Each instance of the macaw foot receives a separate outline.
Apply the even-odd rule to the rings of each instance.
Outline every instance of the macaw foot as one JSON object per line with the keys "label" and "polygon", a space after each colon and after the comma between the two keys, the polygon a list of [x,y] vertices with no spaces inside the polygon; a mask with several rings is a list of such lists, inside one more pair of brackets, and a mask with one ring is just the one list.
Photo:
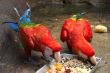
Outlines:
{"label": "macaw foot", "polygon": [[36,65],[37,63],[38,62],[31,57],[29,57],[28,60],[24,61],[25,64],[29,64]]}

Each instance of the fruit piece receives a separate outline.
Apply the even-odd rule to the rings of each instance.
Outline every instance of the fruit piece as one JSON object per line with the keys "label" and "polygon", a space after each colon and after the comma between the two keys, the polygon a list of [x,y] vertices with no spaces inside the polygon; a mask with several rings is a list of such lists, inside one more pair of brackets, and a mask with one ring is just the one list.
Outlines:
{"label": "fruit piece", "polygon": [[62,67],[63,67],[61,63],[57,63],[55,64],[56,70],[61,71]]}
{"label": "fruit piece", "polygon": [[95,32],[102,33],[107,32],[107,27],[102,25],[98,25],[96,26],[95,27]]}

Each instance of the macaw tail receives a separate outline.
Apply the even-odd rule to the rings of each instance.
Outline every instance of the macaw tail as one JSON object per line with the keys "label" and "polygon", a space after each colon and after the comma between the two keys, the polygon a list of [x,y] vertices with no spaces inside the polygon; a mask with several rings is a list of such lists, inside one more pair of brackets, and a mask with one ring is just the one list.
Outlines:
{"label": "macaw tail", "polygon": [[76,14],[71,17],[72,19],[77,20],[83,17],[86,13],[87,12],[84,12]]}
{"label": "macaw tail", "polygon": [[18,23],[16,22],[9,22],[11,21],[7,22],[9,21],[1,23],[3,24],[7,23],[10,29],[15,30],[13,31],[18,32]]}

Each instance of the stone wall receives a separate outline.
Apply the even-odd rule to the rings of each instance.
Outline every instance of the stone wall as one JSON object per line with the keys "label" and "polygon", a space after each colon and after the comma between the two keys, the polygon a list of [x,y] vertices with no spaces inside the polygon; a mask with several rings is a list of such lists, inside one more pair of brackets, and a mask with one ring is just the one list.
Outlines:
{"label": "stone wall", "polygon": [[97,7],[105,5],[103,6],[105,6],[109,4],[110,4],[110,0],[28,0],[32,6],[33,7],[37,5],[35,4],[41,4],[39,3],[44,4],[63,4],[63,3],[76,4],[83,3],[92,4],[92,5]]}
{"label": "stone wall", "polygon": [[[18,17],[15,12],[13,8],[14,7],[16,7],[19,11],[21,15],[24,11],[26,7],[26,0],[0,0],[0,16],[3,15],[4,15],[11,18],[16,19]],[[1,20],[1,16],[0,18]]]}

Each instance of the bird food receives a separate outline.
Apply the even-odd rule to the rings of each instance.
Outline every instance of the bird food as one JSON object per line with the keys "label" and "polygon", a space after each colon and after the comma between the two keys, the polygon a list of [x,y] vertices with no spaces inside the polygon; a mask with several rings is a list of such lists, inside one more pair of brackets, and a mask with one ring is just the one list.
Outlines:
{"label": "bird food", "polygon": [[107,27],[103,25],[99,25],[95,26],[95,32],[100,33],[101,33],[107,32]]}
{"label": "bird food", "polygon": [[[97,64],[95,66],[90,63],[90,62],[85,60],[80,57],[74,55],[68,54],[63,54],[62,57],[61,62],[59,63],[54,64],[54,69],[55,67],[54,71],[50,69],[48,69],[44,72],[42,73],[93,73],[101,59],[100,58],[96,58],[97,62]],[[38,73],[40,72],[35,72]]]}

